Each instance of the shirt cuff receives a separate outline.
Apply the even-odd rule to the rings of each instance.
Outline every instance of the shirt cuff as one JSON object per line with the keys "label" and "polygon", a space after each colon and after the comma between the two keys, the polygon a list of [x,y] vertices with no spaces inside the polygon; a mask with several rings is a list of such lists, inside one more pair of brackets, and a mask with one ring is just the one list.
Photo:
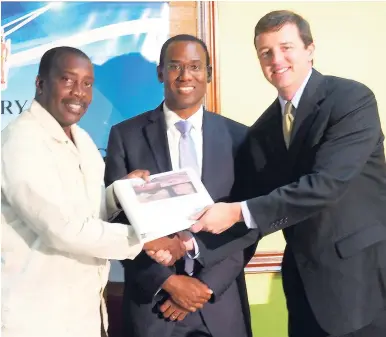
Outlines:
{"label": "shirt cuff", "polygon": [[198,258],[200,254],[198,245],[196,240],[192,233],[190,231],[186,231],[183,233],[190,237],[193,241],[194,249],[186,252],[187,257],[191,259],[196,259]]}
{"label": "shirt cuff", "polygon": [[257,229],[258,227],[250,213],[248,206],[246,201],[242,201],[244,202],[241,202],[241,209],[245,224],[248,229]]}

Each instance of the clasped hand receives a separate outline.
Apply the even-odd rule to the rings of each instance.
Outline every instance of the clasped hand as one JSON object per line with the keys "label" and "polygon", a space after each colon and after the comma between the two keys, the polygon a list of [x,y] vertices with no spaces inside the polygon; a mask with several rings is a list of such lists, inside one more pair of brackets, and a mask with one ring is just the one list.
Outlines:
{"label": "clasped hand", "polygon": [[170,266],[174,265],[176,261],[183,257],[187,251],[190,251],[194,249],[194,245],[193,241],[192,236],[184,232],[180,232],[175,234],[152,241],[145,244],[143,248],[149,256],[157,262],[165,266]]}
{"label": "clasped hand", "polygon": [[[179,311],[184,310],[190,312],[194,312],[198,309],[202,309],[204,305],[209,301],[213,293],[213,291],[205,284],[196,278],[183,275],[172,275],[166,280],[162,286],[162,289],[166,291],[170,295],[170,299],[163,304],[160,308],[161,312],[163,312],[165,317],[171,316],[171,312],[177,310]],[[179,317],[180,314],[176,316]]]}
{"label": "clasped hand", "polygon": [[175,264],[175,262],[184,256],[186,252],[186,247],[182,240],[180,239],[178,235],[175,234],[164,237],[148,242],[144,244],[143,249],[149,256],[157,262],[165,266],[171,266]]}

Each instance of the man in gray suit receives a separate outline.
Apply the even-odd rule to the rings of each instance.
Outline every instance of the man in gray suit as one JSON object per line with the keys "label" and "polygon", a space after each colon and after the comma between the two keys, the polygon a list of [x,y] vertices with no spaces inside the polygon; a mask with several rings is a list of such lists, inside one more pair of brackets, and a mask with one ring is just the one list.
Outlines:
{"label": "man in gray suit", "polygon": [[[232,225],[243,219],[248,227],[262,237],[279,230],[283,231],[287,243],[282,264],[283,283],[289,316],[289,337],[322,337],[329,336],[386,337],[386,168],[382,133],[375,96],[368,87],[355,81],[321,74],[313,68],[314,43],[308,22],[291,11],[275,11],[264,16],[257,24],[255,30],[255,45],[262,70],[266,78],[278,91],[278,97],[251,128],[237,160],[238,166],[234,190],[235,196],[241,203],[219,203],[208,209],[195,226],[195,230],[202,228],[217,234],[230,227],[230,231],[248,229],[244,224]],[[207,267],[233,252],[236,241],[225,232],[219,236],[222,246],[216,247],[200,243],[200,261]]]}
{"label": "man in gray suit", "polygon": [[[162,47],[158,69],[158,80],[164,84],[165,101],[157,108],[125,121],[113,127],[110,134],[106,159],[106,173],[105,178],[107,186],[123,175],[136,169],[146,169],[152,174],[178,169],[187,166],[192,167],[201,178],[213,200],[220,200],[228,197],[234,180],[234,158],[239,145],[245,137],[247,128],[243,125],[216,114],[206,111],[202,104],[207,85],[211,80],[212,71],[206,45],[194,36],[186,35],[179,35],[169,39]],[[250,318],[243,271],[244,265],[244,256],[241,248],[209,268],[204,268],[194,260],[194,253],[177,262],[175,266],[168,268],[157,264],[143,253],[133,261],[123,261],[125,272],[124,313],[125,336],[129,337],[210,337],[242,337],[251,336]]]}

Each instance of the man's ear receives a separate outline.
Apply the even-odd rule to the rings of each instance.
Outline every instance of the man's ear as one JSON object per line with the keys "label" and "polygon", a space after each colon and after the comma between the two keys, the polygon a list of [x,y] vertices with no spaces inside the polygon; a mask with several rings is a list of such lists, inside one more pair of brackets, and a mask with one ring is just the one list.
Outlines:
{"label": "man's ear", "polygon": [[157,68],[157,77],[160,83],[163,83],[164,82],[163,77],[163,75],[162,70],[160,65],[158,65]]}
{"label": "man's ear", "polygon": [[210,65],[208,66],[207,67],[207,83],[210,83],[212,79],[212,66]]}
{"label": "man's ear", "polygon": [[38,75],[36,78],[35,83],[36,88],[36,92],[40,95],[42,94],[43,90],[43,82],[44,82],[42,78]]}
{"label": "man's ear", "polygon": [[309,61],[313,61],[315,49],[315,47],[314,43],[311,43],[307,48],[309,55]]}

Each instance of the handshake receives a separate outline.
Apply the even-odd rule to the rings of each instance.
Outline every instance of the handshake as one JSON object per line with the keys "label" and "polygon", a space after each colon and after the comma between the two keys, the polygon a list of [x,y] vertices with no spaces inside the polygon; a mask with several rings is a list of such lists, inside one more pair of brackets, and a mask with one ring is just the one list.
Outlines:
{"label": "handshake", "polygon": [[[183,275],[172,275],[162,284],[162,289],[169,295],[166,300],[160,305],[159,309],[165,318],[174,321],[180,321],[184,319],[189,312],[194,312],[198,309],[203,308],[204,304],[208,302],[214,292],[208,286],[196,278]],[[163,265],[168,266],[174,265],[174,263],[185,255],[187,251],[194,251],[194,246],[192,234],[185,232],[179,232],[179,233],[158,239],[144,244],[143,248],[148,255],[157,262]]]}
{"label": "handshake", "polygon": [[144,244],[143,249],[147,254],[149,256],[157,262],[165,266],[170,266],[174,265],[176,261],[183,257],[187,251],[193,251],[194,249],[193,236],[186,232],[178,232],[180,233],[174,234],[151,241]]}

